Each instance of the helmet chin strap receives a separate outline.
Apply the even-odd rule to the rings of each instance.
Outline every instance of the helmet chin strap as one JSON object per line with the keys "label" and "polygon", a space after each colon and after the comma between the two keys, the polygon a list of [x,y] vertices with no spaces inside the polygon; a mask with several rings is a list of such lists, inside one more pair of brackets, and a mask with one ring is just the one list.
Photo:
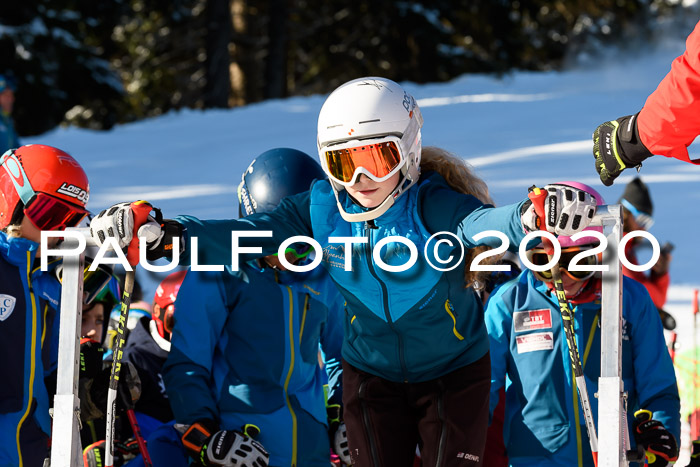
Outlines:
{"label": "helmet chin strap", "polygon": [[358,213],[349,213],[344,210],[338,196],[338,191],[334,188],[334,192],[336,199],[339,212],[344,220],[348,222],[363,222],[375,219],[384,214],[394,203],[394,194],[396,190],[391,194],[378,206],[367,211]]}
{"label": "helmet chin strap", "polygon": [[338,194],[340,189],[331,180],[331,185],[336,198],[337,206],[342,218],[348,222],[364,222],[378,218],[386,212],[394,203],[398,197],[418,180],[420,174],[419,170],[409,170],[391,193],[377,206],[366,211],[358,213],[350,213],[344,210]]}

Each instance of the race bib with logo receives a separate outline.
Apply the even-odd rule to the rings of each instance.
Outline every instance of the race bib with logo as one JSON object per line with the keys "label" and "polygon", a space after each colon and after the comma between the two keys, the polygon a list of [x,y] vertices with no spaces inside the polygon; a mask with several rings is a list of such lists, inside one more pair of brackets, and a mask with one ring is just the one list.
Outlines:
{"label": "race bib with logo", "polygon": [[516,337],[517,350],[519,354],[536,351],[549,350],[553,349],[553,332],[542,332],[540,333],[536,333],[517,336]]}
{"label": "race bib with logo", "polygon": [[545,309],[515,312],[513,315],[513,324],[515,333],[540,329],[548,329],[552,328],[551,310],[549,308]]}

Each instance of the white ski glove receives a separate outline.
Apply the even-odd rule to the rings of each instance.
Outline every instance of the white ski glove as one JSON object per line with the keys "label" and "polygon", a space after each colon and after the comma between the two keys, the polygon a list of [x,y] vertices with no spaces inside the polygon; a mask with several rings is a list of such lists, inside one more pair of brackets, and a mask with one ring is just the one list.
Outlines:
{"label": "white ski glove", "polygon": [[[588,193],[582,190],[564,185],[552,184],[544,187],[547,194],[544,205],[545,209],[545,224],[546,230],[557,235],[570,236],[581,231],[589,225],[596,211],[596,199]],[[534,206],[529,200],[524,206],[525,210],[521,217],[522,224],[528,232],[539,230],[540,225],[538,217],[535,212]]]}
{"label": "white ski glove", "polygon": [[[100,247],[108,236],[115,238],[120,248],[124,250],[132,243],[134,226],[134,214],[130,203],[118,203],[101,212],[91,220],[90,227],[91,236]],[[138,237],[146,239],[148,260],[154,260],[172,254],[172,238],[180,236],[180,253],[185,248],[182,239],[182,226],[176,221],[164,219],[157,208],[152,208],[155,213],[156,217],[149,215],[146,222],[138,228]]]}
{"label": "white ski glove", "polygon": [[341,423],[338,427],[335,433],[334,437],[333,450],[336,455],[340,458],[344,465],[351,466],[352,462],[350,455],[347,437],[347,432],[345,423]]}
{"label": "white ski glove", "polygon": [[[102,211],[90,221],[90,230],[93,238],[101,247],[104,242],[106,237],[115,237],[120,248],[125,248],[131,243],[133,236],[134,222],[134,218],[130,203],[129,202],[116,204],[107,209]],[[149,216],[148,222],[140,227],[138,233],[138,237],[146,237],[147,243],[151,243],[159,239],[162,233],[160,226],[152,216]]]}
{"label": "white ski glove", "polygon": [[268,467],[269,455],[260,443],[249,437],[239,432],[223,430],[216,433],[211,437],[205,448],[205,465],[212,466],[237,467]]}

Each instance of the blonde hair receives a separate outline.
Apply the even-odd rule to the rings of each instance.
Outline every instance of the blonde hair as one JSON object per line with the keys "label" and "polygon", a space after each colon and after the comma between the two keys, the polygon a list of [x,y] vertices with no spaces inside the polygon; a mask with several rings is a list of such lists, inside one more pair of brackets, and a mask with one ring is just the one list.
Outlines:
{"label": "blonde hair", "polygon": [[24,204],[20,201],[15,208],[13,212],[10,220],[10,224],[5,227],[2,231],[6,233],[10,237],[16,237],[21,238],[22,236],[21,225],[24,219],[23,208]]}
{"label": "blonde hair", "polygon": [[[441,175],[452,189],[458,192],[474,196],[485,204],[495,204],[490,196],[487,184],[475,174],[473,168],[466,161],[447,151],[437,147],[428,146],[422,148],[420,166],[422,172],[434,171]],[[481,246],[466,250],[464,275],[465,281],[465,287],[472,287],[477,290],[483,289],[488,271],[471,271],[470,268],[472,260],[479,254],[492,248],[485,246]],[[501,256],[495,255],[483,260],[480,264],[492,264],[497,262]]]}
{"label": "blonde hair", "polygon": [[13,224],[6,227],[6,228],[2,230],[5,231],[9,237],[22,237],[21,226],[17,224]]}

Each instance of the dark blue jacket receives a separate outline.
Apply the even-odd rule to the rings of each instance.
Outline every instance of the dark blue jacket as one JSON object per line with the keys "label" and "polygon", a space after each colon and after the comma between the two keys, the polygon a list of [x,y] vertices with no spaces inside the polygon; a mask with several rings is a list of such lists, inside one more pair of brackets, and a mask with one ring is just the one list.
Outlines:
{"label": "dark blue jacket", "polygon": [[131,362],[137,370],[141,383],[141,395],[135,406],[135,410],[150,416],[163,422],[173,420],[173,414],[167,396],[162,376],[162,368],[168,356],[168,351],[170,343],[155,332],[158,339],[163,342],[163,347],[158,343],[152,334],[150,325],[152,321],[149,317],[141,317],[134,328],[129,334],[124,350],[123,358],[124,362]]}
{"label": "dark blue jacket", "polygon": [[[391,208],[371,225],[361,222],[350,223],[341,218],[329,181],[317,181],[308,192],[287,198],[271,214],[255,214],[240,220],[203,221],[184,216],[177,218],[187,229],[189,237],[198,237],[200,263],[205,264],[220,264],[231,259],[231,230],[273,230],[272,238],[241,239],[241,246],[262,246],[263,254],[275,253],[283,240],[296,235],[306,235],[318,241],[323,249],[323,264],[347,301],[343,357],[354,366],[392,381],[420,382],[434,379],[478,360],[488,352],[488,339],[484,323],[481,302],[472,288],[465,288],[462,261],[450,272],[440,272],[430,265],[423,252],[427,249],[433,265],[442,266],[432,255],[435,242],[426,245],[431,234],[446,231],[452,233],[453,248],[441,243],[439,258],[446,259],[451,254],[458,258],[457,241],[470,248],[479,244],[500,245],[500,240],[492,236],[477,242],[471,237],[486,230],[496,230],[505,234],[515,249],[525,235],[520,218],[521,203],[498,208],[485,205],[476,198],[456,192],[437,173],[425,173],[419,182],[402,195]],[[378,267],[372,257],[374,245],[390,236],[399,236],[411,241],[417,248],[417,261],[405,272],[387,272]],[[402,243],[391,243],[379,253],[387,265],[398,266],[408,263],[411,252]],[[344,245],[328,241],[332,235],[368,240],[365,244],[356,244],[352,252],[352,271],[344,271]],[[364,209],[353,203],[344,191],[339,194],[339,200],[350,213]]]}
{"label": "dark blue jacket", "polygon": [[[16,436],[27,424],[36,424],[45,434],[50,435],[49,398],[44,379],[55,364],[52,360],[51,345],[55,309],[59,307],[60,285],[52,272],[42,272],[38,267],[34,267],[35,253],[38,245],[30,240],[8,236],[0,231],[0,356],[0,372],[3,376],[3,382],[0,386],[0,432],[5,434],[2,443],[11,445],[11,450],[22,452],[17,445]],[[5,460],[0,452],[0,461]]]}

